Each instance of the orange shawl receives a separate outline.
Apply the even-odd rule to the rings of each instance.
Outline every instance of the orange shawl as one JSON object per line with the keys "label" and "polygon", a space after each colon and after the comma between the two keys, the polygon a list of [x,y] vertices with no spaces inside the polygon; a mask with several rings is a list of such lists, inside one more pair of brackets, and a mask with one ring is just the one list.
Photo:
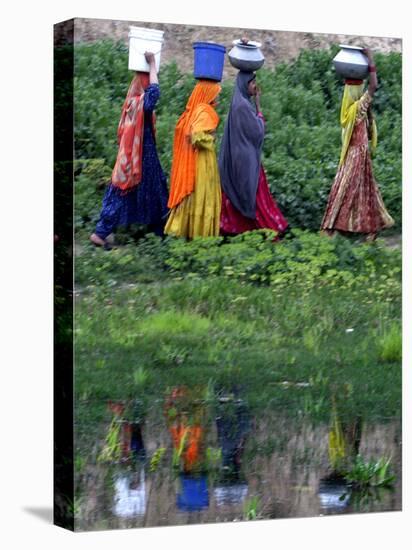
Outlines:
{"label": "orange shawl", "polygon": [[112,184],[124,191],[128,191],[140,183],[142,174],[142,154],[144,119],[144,90],[149,84],[149,75],[146,73],[136,73],[131,83],[125,100],[123,105],[117,133],[118,139],[118,152],[116,162],[112,174]]}
{"label": "orange shawl", "polygon": [[196,151],[191,142],[191,135],[198,132],[215,130],[219,122],[219,117],[213,108],[210,104],[215,100],[221,90],[221,86],[216,82],[203,80],[199,80],[194,89],[187,103],[185,112],[181,116],[178,121],[175,129],[173,149],[173,156],[170,183],[170,191],[168,207],[173,208],[179,204],[185,197],[193,192],[195,184]]}
{"label": "orange shawl", "polygon": [[189,471],[198,464],[201,457],[201,450],[203,435],[203,428],[197,425],[191,426],[177,425],[179,426],[173,426],[169,428],[173,441],[174,448],[178,451],[180,450],[184,466],[185,471]]}

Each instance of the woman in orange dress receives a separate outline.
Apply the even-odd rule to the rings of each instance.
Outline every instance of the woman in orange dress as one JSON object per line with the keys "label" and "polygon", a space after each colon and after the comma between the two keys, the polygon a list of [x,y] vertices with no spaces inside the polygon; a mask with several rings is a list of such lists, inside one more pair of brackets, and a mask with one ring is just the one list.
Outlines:
{"label": "woman in orange dress", "polygon": [[169,432],[171,436],[176,459],[181,465],[183,473],[192,473],[201,470],[204,464],[205,454],[205,414],[204,405],[200,399],[196,399],[191,391],[186,386],[176,386],[167,396],[165,401],[164,412]]}
{"label": "woman in orange dress", "polygon": [[219,122],[219,117],[214,109],[221,87],[218,83],[200,79],[194,88],[183,113],[177,123],[174,136],[173,155],[170,182],[170,194],[168,204],[170,211],[165,228],[165,233],[178,237],[185,237],[190,239],[198,237],[218,236],[221,207],[221,194],[220,181],[215,148],[215,132]]}
{"label": "woman in orange dress", "polygon": [[376,145],[377,137],[376,125],[371,113],[371,105],[373,96],[377,88],[377,79],[376,70],[370,50],[365,50],[369,63],[369,82],[368,89],[364,93],[362,80],[346,80],[341,109],[342,143],[341,155],[338,170],[330,192],[326,209],[321,225],[321,231],[330,236],[334,235],[336,231],[354,233],[366,234],[367,240],[375,240],[378,231],[392,226],[394,221],[385,208],[378,186],[373,175],[372,164],[368,144],[369,137],[373,149]]}

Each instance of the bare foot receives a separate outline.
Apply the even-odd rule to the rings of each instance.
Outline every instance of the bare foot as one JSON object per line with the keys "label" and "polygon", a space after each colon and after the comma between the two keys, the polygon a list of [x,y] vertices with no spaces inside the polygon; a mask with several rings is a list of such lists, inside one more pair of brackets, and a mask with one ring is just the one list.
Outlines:
{"label": "bare foot", "polygon": [[366,239],[365,237],[365,242],[371,242],[375,241],[377,237],[377,233],[375,232],[376,233],[371,233],[367,234]]}
{"label": "bare foot", "polygon": [[97,234],[93,233],[89,238],[92,243],[97,246],[104,246],[106,243],[106,241],[100,238]]}

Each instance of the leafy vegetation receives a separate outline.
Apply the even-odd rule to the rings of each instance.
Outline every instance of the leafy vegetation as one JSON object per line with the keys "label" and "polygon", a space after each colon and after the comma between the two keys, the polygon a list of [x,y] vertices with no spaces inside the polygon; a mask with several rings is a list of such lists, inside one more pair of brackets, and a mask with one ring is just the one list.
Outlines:
{"label": "leafy vegetation", "polygon": [[[143,421],[149,414],[152,426],[164,425],[164,395],[178,384],[194,390],[202,387],[204,405],[213,408],[220,391],[238,390],[255,419],[287,417],[289,422],[329,425],[337,388],[347,388],[338,405],[346,414],[369,422],[400,418],[401,388],[401,250],[388,248],[382,239],[366,244],[339,236],[332,240],[317,233],[337,164],[340,148],[339,116],[341,85],[329,62],[337,51],[303,51],[294,63],[278,65],[275,71],[259,70],[263,109],[267,123],[263,159],[271,189],[290,223],[291,231],[279,242],[270,231],[253,231],[236,237],[196,239],[191,242],[145,234],[146,228],[130,228],[116,235],[120,245],[109,252],[94,248],[86,241],[100,211],[102,196],[116,156],[116,131],[122,104],[130,79],[125,45],[108,41],[75,46],[75,222],[76,226],[75,389],[76,457],[88,457],[78,461],[80,471],[91,456],[104,463],[119,458],[119,426],[108,413],[108,401],[133,405],[133,418]],[[395,231],[401,231],[401,60],[399,54],[375,55],[381,84],[374,103],[380,140],[373,166],[387,207],[396,220]],[[194,84],[192,76],[180,72],[174,63],[163,65],[160,74],[161,98],[157,112],[157,143],[164,172],[170,172],[173,130]],[[350,471],[351,483],[387,484],[389,465],[362,463],[358,460]],[[244,457],[285,450],[289,435],[286,429],[275,438],[268,436],[261,443],[250,438]],[[179,464],[179,449],[172,457],[160,440],[150,458],[149,472],[156,476],[171,460]],[[224,82],[219,108],[221,119],[218,134],[219,143],[232,91],[233,82]],[[260,519],[264,508],[258,496],[245,501],[243,519]],[[219,467],[222,454],[213,441],[207,441],[206,461],[211,472]],[[307,460],[305,448],[295,458],[299,465]]]}
{"label": "leafy vegetation", "polygon": [[399,413],[401,372],[400,368],[399,339],[401,287],[400,250],[387,248],[381,241],[370,244],[353,243],[343,238],[331,240],[317,234],[299,232],[277,244],[263,232],[258,231],[224,241],[217,239],[197,239],[189,243],[176,239],[161,240],[150,235],[136,243],[107,252],[87,247],[77,259],[76,270],[80,295],[76,307],[76,389],[80,427],[90,414],[96,422],[105,417],[105,404],[108,399],[142,399],[146,406],[178,381],[188,386],[230,387],[234,379],[243,389],[250,406],[258,413],[264,408],[292,407],[296,414],[315,420],[329,421],[333,388],[351,385],[347,407],[366,418],[391,417]]}
{"label": "leafy vegetation", "polygon": [[357,456],[350,470],[346,473],[345,478],[353,487],[359,490],[372,487],[391,487],[394,481],[395,477],[391,472],[391,459],[382,458],[376,461],[372,460],[368,462],[364,460],[361,456]]}

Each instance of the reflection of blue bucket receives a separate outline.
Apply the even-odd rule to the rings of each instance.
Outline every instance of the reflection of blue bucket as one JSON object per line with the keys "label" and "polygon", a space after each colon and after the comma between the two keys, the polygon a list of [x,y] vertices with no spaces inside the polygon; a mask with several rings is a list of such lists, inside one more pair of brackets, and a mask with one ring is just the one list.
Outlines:
{"label": "reflection of blue bucket", "polygon": [[199,511],[209,506],[209,497],[207,481],[207,477],[205,476],[193,477],[189,475],[181,475],[181,491],[177,496],[177,505],[179,510],[191,512],[192,511]]}
{"label": "reflection of blue bucket", "polygon": [[217,81],[221,81],[223,73],[225,51],[226,51],[225,47],[219,44],[210,42],[193,42],[194,56],[194,77],[197,79],[208,79]]}

